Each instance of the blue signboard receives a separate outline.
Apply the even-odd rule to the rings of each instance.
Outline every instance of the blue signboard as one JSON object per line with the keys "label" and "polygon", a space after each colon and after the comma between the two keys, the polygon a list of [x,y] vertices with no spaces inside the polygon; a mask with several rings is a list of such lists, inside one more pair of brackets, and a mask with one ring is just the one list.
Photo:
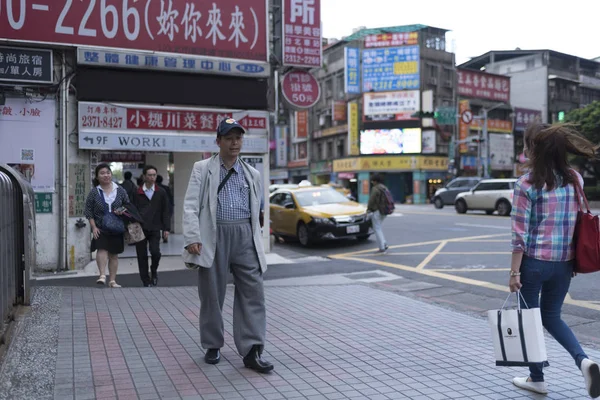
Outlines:
{"label": "blue signboard", "polygon": [[362,56],[363,70],[362,76],[363,90],[365,92],[391,91],[411,89],[419,89],[420,85],[419,62],[419,46],[403,46],[401,47],[363,50]]}
{"label": "blue signboard", "polygon": [[359,49],[355,48],[345,47],[345,93],[354,94],[361,94],[360,81],[359,68],[360,64],[359,55]]}

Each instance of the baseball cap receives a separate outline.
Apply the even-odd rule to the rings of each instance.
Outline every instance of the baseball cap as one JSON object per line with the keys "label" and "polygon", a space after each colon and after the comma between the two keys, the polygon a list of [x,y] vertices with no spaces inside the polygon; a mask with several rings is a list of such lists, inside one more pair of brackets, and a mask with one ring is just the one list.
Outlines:
{"label": "baseball cap", "polygon": [[217,135],[220,136],[224,136],[228,134],[232,129],[236,128],[240,129],[243,134],[246,134],[245,130],[235,119],[231,118],[227,118],[227,119],[222,120],[217,129]]}

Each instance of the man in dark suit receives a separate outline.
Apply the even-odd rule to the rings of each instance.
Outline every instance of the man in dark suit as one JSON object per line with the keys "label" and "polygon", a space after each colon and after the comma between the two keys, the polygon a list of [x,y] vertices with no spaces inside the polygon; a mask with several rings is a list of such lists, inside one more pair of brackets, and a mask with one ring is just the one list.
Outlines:
{"label": "man in dark suit", "polygon": [[[167,240],[170,229],[170,201],[166,192],[156,184],[157,170],[154,166],[148,165],[143,169],[143,174],[144,184],[139,187],[135,193],[132,201],[137,208],[143,219],[143,229],[146,239],[136,244],[137,257],[141,281],[145,287],[153,286],[157,286],[158,282],[158,276],[157,271],[161,257],[160,248],[161,230],[163,233],[163,237]],[[150,275],[148,272],[148,248],[149,246],[151,256]]]}
{"label": "man in dark suit", "polygon": [[[163,184],[163,178],[161,175],[157,175],[156,182],[157,185],[162,188],[166,192],[169,199],[170,205],[170,216],[172,219],[174,212],[174,198],[171,190],[169,186]],[[168,238],[165,237],[163,240],[164,244],[168,242]]]}

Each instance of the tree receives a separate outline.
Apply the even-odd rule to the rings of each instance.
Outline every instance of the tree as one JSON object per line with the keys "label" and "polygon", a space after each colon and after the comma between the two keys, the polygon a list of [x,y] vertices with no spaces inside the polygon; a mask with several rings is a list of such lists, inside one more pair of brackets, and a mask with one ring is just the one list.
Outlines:
{"label": "tree", "polygon": [[[594,101],[594,102],[583,108],[573,110],[566,114],[564,122],[576,124],[580,132],[589,140],[593,143],[600,145],[600,101]],[[600,161],[589,161],[581,157],[575,157],[572,162],[579,167],[594,175],[596,179],[600,179]]]}

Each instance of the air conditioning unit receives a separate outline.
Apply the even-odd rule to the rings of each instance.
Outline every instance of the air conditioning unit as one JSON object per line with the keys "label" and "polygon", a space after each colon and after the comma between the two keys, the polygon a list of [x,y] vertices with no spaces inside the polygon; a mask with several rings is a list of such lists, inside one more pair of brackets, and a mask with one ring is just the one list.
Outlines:
{"label": "air conditioning unit", "polygon": [[429,79],[429,84],[433,85],[437,85],[437,78],[433,77]]}

